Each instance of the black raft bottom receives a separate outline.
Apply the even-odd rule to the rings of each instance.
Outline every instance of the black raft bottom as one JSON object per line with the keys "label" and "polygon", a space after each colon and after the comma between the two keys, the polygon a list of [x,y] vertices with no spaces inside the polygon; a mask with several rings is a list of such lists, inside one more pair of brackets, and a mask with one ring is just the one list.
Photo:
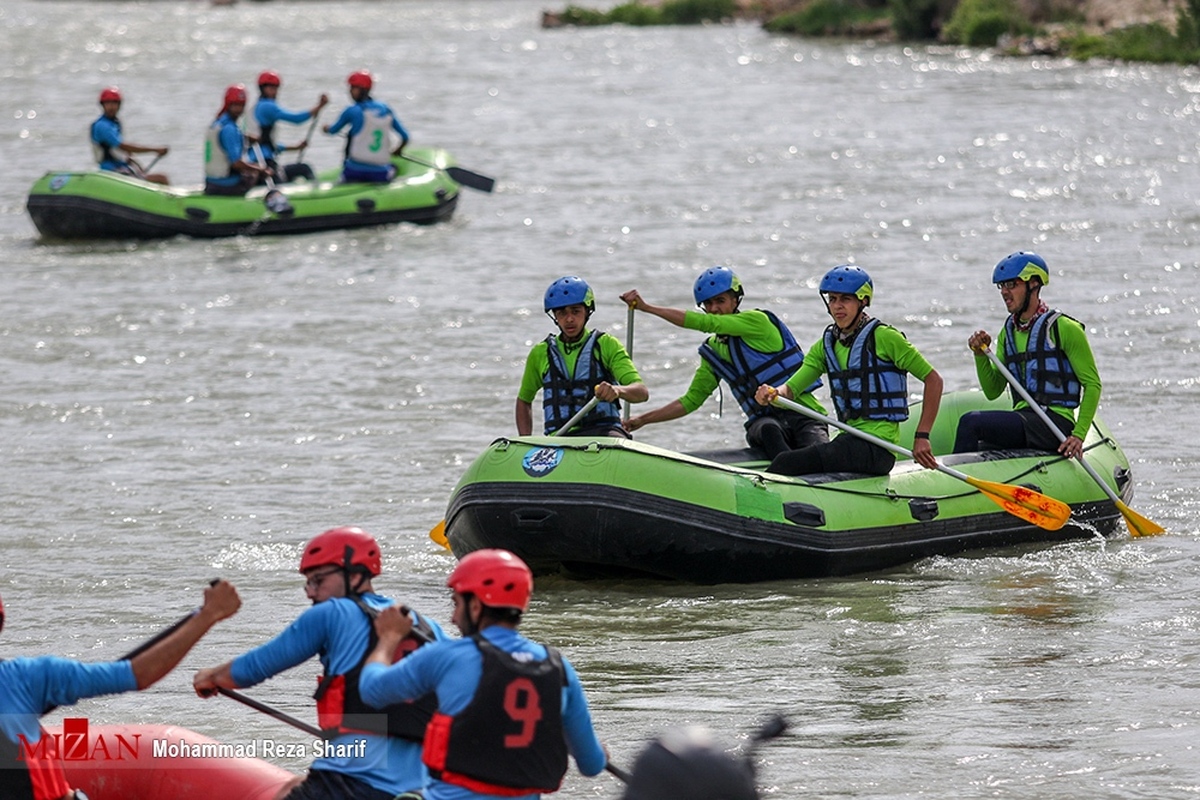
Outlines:
{"label": "black raft bottom", "polygon": [[1121,518],[1111,502],[1073,505],[1072,521],[1056,532],[1041,529],[1003,511],[969,517],[849,531],[825,531],[818,528],[752,519],[610,486],[555,486],[553,491],[532,493],[527,483],[488,483],[466,486],[457,493],[447,513],[447,535],[456,557],[486,547],[506,548],[522,557],[537,574],[564,572],[577,577],[647,576],[705,584],[838,576],[891,568],[925,557],[1034,542],[1056,542],[1112,533]]}

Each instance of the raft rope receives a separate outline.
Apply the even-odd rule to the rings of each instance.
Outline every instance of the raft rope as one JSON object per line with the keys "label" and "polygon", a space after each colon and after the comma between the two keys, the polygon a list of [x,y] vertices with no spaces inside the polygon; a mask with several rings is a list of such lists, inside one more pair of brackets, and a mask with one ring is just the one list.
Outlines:
{"label": "raft rope", "polygon": [[[813,484],[803,481],[803,476],[796,477],[811,489],[853,496],[899,500],[946,500],[964,497],[975,494],[977,490],[971,489],[953,494],[940,496],[899,494],[891,491],[873,492],[821,484]],[[1049,466],[1068,459],[1061,455],[1050,455],[1024,471],[1002,481],[1004,483],[1013,483],[1031,474],[1043,471]],[[595,449],[622,449],[622,444],[608,444],[589,439],[586,443],[570,444],[564,441],[555,443],[554,447],[569,450],[585,451]],[[741,475],[753,480],[781,482],[770,473],[716,463],[718,468]],[[1111,438],[1101,435],[1100,440],[1091,446],[1083,448],[1084,453],[1097,447],[1113,444]],[[677,463],[675,458],[659,453],[641,453],[641,455]],[[513,444],[513,440],[502,436],[492,442],[492,446],[502,443],[506,446]],[[1093,421],[1092,427],[1100,434]]]}

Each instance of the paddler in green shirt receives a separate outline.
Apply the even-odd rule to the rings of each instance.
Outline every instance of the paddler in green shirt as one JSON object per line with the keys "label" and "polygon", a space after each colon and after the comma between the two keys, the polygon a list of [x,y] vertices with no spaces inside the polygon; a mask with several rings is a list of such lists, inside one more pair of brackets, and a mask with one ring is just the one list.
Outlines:
{"label": "paddler in green shirt", "polygon": [[[685,395],[661,407],[630,418],[625,427],[633,432],[645,425],[680,418],[698,409],[725,379],[746,416],[746,440],[751,446],[763,449],[769,459],[794,448],[828,442],[827,426],[793,411],[758,405],[753,396],[760,383],[782,383],[804,364],[804,354],[787,326],[770,311],[754,309],[739,310],[744,291],[739,278],[729,267],[717,266],[704,271],[696,280],[693,289],[695,302],[705,313],[651,305],[635,289],[624,293],[620,298],[635,309],[657,316],[679,327],[711,334],[699,349],[701,360]],[[823,415],[826,411],[811,393],[822,384],[816,379],[795,400]]]}
{"label": "paddler in green shirt", "polygon": [[[760,385],[756,397],[765,406],[777,395],[791,399],[814,379],[826,372],[838,419],[854,429],[895,444],[900,444],[899,423],[908,418],[907,375],[912,374],[924,383],[924,402],[911,447],[915,460],[930,470],[937,467],[928,439],[939,408],[944,380],[901,332],[872,317],[867,311],[873,295],[873,282],[863,268],[843,264],[829,271],[822,280],[819,289],[833,322],[813,347],[801,369],[784,386]],[[827,443],[783,453],[775,458],[767,471],[785,475],[803,475],[830,472],[849,472],[887,476],[896,462],[892,451],[846,431]]]}
{"label": "paddler in green shirt", "polygon": [[528,356],[514,409],[518,435],[530,435],[533,429],[532,403],[539,390],[543,392],[544,434],[553,435],[595,396],[598,403],[564,435],[579,436],[603,435],[630,438],[620,421],[620,400],[636,403],[645,402],[650,395],[623,345],[614,337],[604,332],[588,330],[587,323],[595,309],[594,294],[586,282],[575,276],[564,276],[550,285],[544,295],[544,309],[559,329],[559,335],[552,334],[534,346]]}
{"label": "paddler in green shirt", "polygon": [[[996,340],[998,357],[1037,402],[1050,412],[1048,416],[1065,437],[1062,442],[1015,391],[1013,411],[974,411],[963,415],[958,425],[954,452],[971,452],[983,449],[1033,448],[1076,458],[1082,453],[1084,439],[1096,413],[1101,395],[1101,381],[1083,324],[1047,306],[1040,298],[1040,288],[1050,283],[1046,261],[1036,253],[1019,251],[1001,260],[993,270],[993,282],[999,289],[1009,315]],[[998,397],[1008,386],[1007,381],[982,351],[993,343],[990,334],[979,329],[969,337],[968,344],[975,356],[975,365],[981,387],[989,400]]]}

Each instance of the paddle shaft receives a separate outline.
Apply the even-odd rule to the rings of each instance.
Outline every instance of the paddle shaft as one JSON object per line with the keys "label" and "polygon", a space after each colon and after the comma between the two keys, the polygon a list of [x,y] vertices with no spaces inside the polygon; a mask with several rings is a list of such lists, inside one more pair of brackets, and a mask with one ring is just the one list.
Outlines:
{"label": "paddle shaft", "polygon": [[[626,353],[632,360],[633,351],[634,331],[635,309],[635,304],[628,304],[627,318]],[[631,409],[632,403],[627,400],[624,402],[623,417],[623,421],[628,422],[631,415]]]}
{"label": "paddle shaft", "polygon": [[297,154],[294,163],[298,163],[302,160],[304,152],[315,130],[318,121],[319,113],[314,113],[301,146],[297,150]]}
{"label": "paddle shaft", "polygon": [[401,153],[398,157],[411,162],[434,169],[444,171],[456,182],[482,192],[489,193],[493,191],[495,183],[493,178],[456,166],[442,167]]}
{"label": "paddle shaft", "polygon": [[[321,730],[279,710],[230,689],[219,688],[218,692],[222,695],[238,702],[318,738],[325,738]],[[626,784],[630,783],[632,776],[609,761],[605,764],[605,769]]]}
{"label": "paddle shaft", "polygon": [[[816,420],[823,421],[864,440],[902,456],[913,458],[912,451],[899,445],[885,440],[853,427],[834,418],[826,416],[804,406],[782,397],[778,395],[772,402],[783,407],[797,412]],[[975,480],[970,476],[939,463],[936,468],[940,472],[970,483]]]}
{"label": "paddle shaft", "polygon": [[[981,352],[987,356],[992,363],[1021,397],[1046,425],[1061,443],[1065,441],[1067,437],[1053,422],[1046,411],[1032,397],[1025,388],[990,349],[984,348]],[[1085,459],[1081,453],[1077,460],[1089,475],[1115,504],[1122,502],[1115,492]]]}
{"label": "paddle shaft", "polygon": [[599,400],[599,398],[593,394],[592,398],[574,415],[562,426],[550,434],[550,436],[557,436],[564,435],[579,422],[595,407]]}
{"label": "paddle shaft", "polygon": [[257,142],[252,142],[252,146],[260,164],[266,172],[265,175],[266,183],[269,191],[276,191],[276,186],[272,174],[273,171],[270,166],[266,161],[260,146]]}

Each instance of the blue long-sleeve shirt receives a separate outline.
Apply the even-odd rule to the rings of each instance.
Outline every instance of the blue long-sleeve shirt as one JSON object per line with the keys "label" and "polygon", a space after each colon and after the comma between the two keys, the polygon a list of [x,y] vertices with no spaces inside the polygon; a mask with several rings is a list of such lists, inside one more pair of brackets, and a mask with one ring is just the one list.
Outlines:
{"label": "blue long-sleeve shirt", "polygon": [[108,694],[117,694],[137,690],[137,682],[130,662],[84,663],[52,656],[0,661],[0,732],[14,743],[22,734],[30,745],[37,742],[41,735],[39,717],[46,707],[72,705],[81,699]]}
{"label": "blue long-sleeve shirt", "polygon": [[377,114],[390,116],[392,130],[400,137],[402,146],[409,141],[410,136],[392,109],[384,103],[369,98],[345,108],[334,123],[330,127],[328,132],[332,135],[338,134],[343,128],[348,126],[347,154],[344,163],[344,167],[357,172],[369,174],[387,172],[387,167],[374,164],[369,164],[349,157],[350,142],[363,130],[365,111],[370,110]]}
{"label": "blue long-sleeve shirt", "polygon": [[[354,602],[346,598],[332,598],[309,608],[272,640],[234,659],[231,668],[231,676],[239,687],[251,686],[318,655],[327,674],[338,675],[350,671],[364,657],[369,638],[371,621]],[[332,740],[333,746],[366,740],[365,756],[323,757],[314,760],[312,767],[353,776],[383,791],[397,794],[422,788],[428,780],[428,773],[421,761],[421,744],[403,739],[354,732]],[[368,592],[361,597],[371,606],[380,609],[392,605],[392,600]],[[437,622],[425,618],[433,628],[438,640],[445,636]]]}
{"label": "blue long-sleeve shirt", "polygon": [[[437,692],[439,712],[452,716],[464,710],[474,696],[482,675],[483,656],[472,639],[447,640],[420,650],[390,667],[368,662],[360,676],[360,693],[367,703],[379,707],[420,697],[431,691]],[[563,663],[568,683],[562,690],[562,716],[568,747],[582,774],[597,775],[604,769],[607,759],[593,728],[589,709],[577,673],[564,656]],[[493,625],[484,629],[481,634],[495,646],[508,653],[526,652],[537,661],[548,657],[545,647],[523,637],[514,629]],[[425,795],[427,800],[487,800],[490,796],[432,779]],[[517,800],[536,800],[539,794],[524,795]]]}
{"label": "blue long-sleeve shirt", "polygon": [[90,132],[92,141],[106,151],[107,157],[98,162],[101,170],[120,171],[127,166],[127,161],[118,157],[115,151],[122,146],[122,127],[120,121],[102,114],[98,119],[93,122]]}
{"label": "blue long-sleeve shirt", "polygon": [[[312,116],[311,110],[295,111],[290,111],[281,107],[274,98],[260,97],[254,109],[254,118],[260,128],[265,130],[273,126],[280,121],[296,124],[307,122]],[[272,143],[265,142],[259,142],[265,160],[273,159],[278,152],[282,152],[285,148],[279,145],[272,147]],[[257,161],[256,154],[251,151],[251,161]]]}

